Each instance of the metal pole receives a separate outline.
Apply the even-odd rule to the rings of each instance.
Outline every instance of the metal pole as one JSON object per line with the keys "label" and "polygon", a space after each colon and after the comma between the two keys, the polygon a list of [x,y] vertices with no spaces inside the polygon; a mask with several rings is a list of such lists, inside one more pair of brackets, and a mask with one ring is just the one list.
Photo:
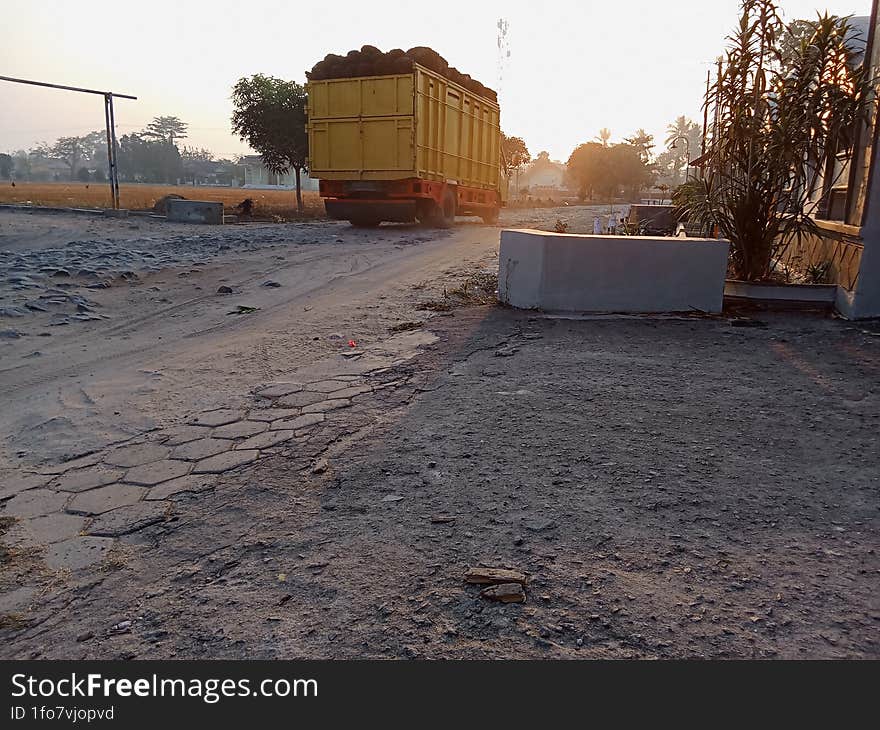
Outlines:
{"label": "metal pole", "polygon": [[114,192],[113,197],[114,208],[119,210],[120,204],[117,152],[117,144],[115,128],[115,119],[113,103],[113,93],[107,94],[109,108],[110,128],[110,133],[112,146],[113,162],[113,176],[112,174]]}
{"label": "metal pole", "polygon": [[104,96],[105,108],[105,116],[108,160],[108,179],[110,187],[111,199],[111,205],[113,205],[115,200],[113,183],[115,166],[111,133],[111,125],[109,108],[110,104],[110,94]]}
{"label": "metal pole", "polygon": [[[115,119],[113,105],[113,93],[91,89],[49,83],[4,76],[0,76],[0,81],[5,81],[55,89],[100,95],[104,97],[105,103],[105,118],[107,134],[109,175],[111,190],[111,198],[114,209],[119,209],[120,202],[118,177],[117,148],[115,128]],[[137,97],[123,94],[115,94],[115,96],[136,101]]]}

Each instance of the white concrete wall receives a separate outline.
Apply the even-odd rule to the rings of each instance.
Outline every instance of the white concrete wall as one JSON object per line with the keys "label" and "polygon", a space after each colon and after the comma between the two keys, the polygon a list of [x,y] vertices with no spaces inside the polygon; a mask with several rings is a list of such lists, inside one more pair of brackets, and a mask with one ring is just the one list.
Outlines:
{"label": "white concrete wall", "polygon": [[710,239],[576,235],[527,230],[506,230],[501,233],[499,272],[499,297],[502,302],[520,308],[567,312],[721,312],[729,246],[727,241]]}

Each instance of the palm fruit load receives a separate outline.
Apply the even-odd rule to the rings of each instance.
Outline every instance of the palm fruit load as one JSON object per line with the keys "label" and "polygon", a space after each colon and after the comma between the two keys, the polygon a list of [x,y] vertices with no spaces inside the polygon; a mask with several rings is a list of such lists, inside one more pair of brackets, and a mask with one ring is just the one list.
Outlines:
{"label": "palm fruit load", "polygon": [[352,50],[345,56],[329,54],[306,74],[307,79],[311,81],[346,78],[377,76],[412,73],[414,64],[418,64],[432,71],[463,87],[475,95],[497,102],[497,93],[478,81],[450,66],[442,56],[429,47],[414,47],[406,51],[395,49],[384,53],[374,46],[366,45],[359,50]]}

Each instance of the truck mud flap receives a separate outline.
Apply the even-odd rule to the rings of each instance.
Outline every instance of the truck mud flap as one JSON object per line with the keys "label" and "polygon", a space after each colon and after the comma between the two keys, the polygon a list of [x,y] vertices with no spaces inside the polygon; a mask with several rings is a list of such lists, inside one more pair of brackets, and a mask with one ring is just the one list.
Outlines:
{"label": "truck mud flap", "polygon": [[414,222],[416,218],[416,202],[411,200],[390,201],[356,200],[326,199],[325,206],[327,216],[332,219],[341,220],[354,220],[384,222]]}

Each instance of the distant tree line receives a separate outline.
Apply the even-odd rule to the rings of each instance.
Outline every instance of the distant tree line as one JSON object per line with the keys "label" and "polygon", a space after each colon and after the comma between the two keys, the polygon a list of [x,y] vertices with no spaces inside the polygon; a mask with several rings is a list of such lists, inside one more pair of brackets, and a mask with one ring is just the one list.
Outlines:
{"label": "distant tree line", "polygon": [[[611,143],[612,133],[608,128],[602,128],[593,140],[578,145],[571,154],[565,166],[565,185],[583,200],[607,200],[622,196],[634,200],[642,191],[654,188],[663,192],[673,190],[684,182],[690,162],[700,155],[702,141],[702,126],[684,116],[680,116],[668,126],[665,141],[667,149],[655,155],[654,136],[640,129],[619,143]],[[509,179],[533,159],[524,141],[518,137],[502,135],[502,166]]]}
{"label": "distant tree line", "polygon": [[[208,182],[218,184],[231,184],[242,176],[237,160],[215,158],[210,150],[180,144],[188,135],[188,124],[173,116],[156,116],[142,131],[119,136],[117,148],[120,181],[171,184],[191,182]],[[30,149],[0,154],[0,179],[13,179],[25,181],[56,181],[105,182],[108,175],[106,131],[94,131],[83,135],[59,137],[53,144],[39,143]]]}

